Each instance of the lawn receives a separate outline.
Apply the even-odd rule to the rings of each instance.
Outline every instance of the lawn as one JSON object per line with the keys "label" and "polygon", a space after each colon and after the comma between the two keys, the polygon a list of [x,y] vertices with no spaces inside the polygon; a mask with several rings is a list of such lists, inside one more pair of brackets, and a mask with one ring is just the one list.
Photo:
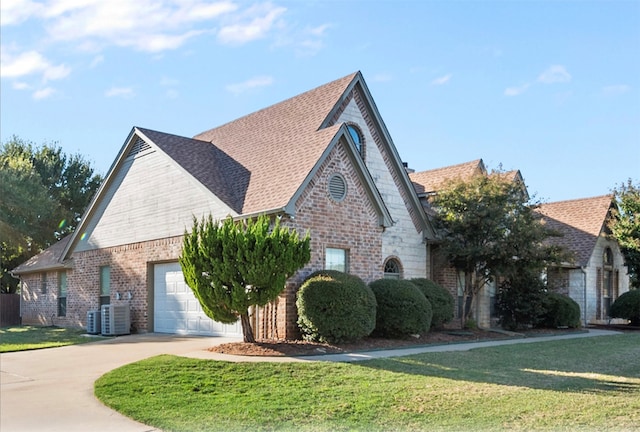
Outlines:
{"label": "lawn", "polygon": [[564,430],[615,431],[640,430],[640,334],[626,334],[617,336],[564,340],[478,349],[466,352],[431,353],[404,357],[353,363],[235,363],[160,356],[122,367],[103,376],[95,383],[96,396],[109,406],[141,422],[166,431],[267,430],[325,431],[344,430],[423,430],[427,431],[492,430]]}
{"label": "lawn", "polygon": [[91,342],[97,339],[92,337],[87,337],[85,330],[54,327],[26,326],[16,326],[14,327],[6,327],[0,328],[0,353],[38,349],[56,347]]}

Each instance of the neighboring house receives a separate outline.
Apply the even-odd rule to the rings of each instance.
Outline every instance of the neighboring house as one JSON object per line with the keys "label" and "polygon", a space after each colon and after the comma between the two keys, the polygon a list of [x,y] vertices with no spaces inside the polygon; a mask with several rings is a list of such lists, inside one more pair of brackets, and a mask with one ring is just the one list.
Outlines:
{"label": "neighboring house", "polygon": [[[468,162],[421,172],[413,172],[409,174],[426,213],[434,216],[434,211],[431,207],[431,198],[453,181],[468,181],[477,176],[500,175],[511,181],[520,183],[523,187],[523,192],[528,198],[528,194],[522,175],[518,170],[501,173],[489,173],[482,159],[478,159]],[[431,256],[432,280],[449,290],[456,302],[456,318],[460,318],[463,310],[463,295],[465,279],[464,272],[458,271],[450,265],[447,259],[439,250],[436,241],[431,248]],[[495,311],[496,284],[493,282],[486,285],[478,294],[474,300],[472,313],[478,325],[485,328],[494,326],[498,318]]]}
{"label": "neighboring house", "polygon": [[624,262],[624,258],[616,241],[609,237],[608,222],[611,217],[611,211],[615,204],[611,195],[572,200],[544,204],[538,209],[548,226],[561,233],[562,237],[554,237],[550,241],[566,248],[573,256],[572,260],[559,266],[547,269],[547,287],[570,297],[580,305],[583,324],[607,322],[609,318],[609,307],[619,295],[629,290],[629,276]]}
{"label": "neighboring house", "polygon": [[256,337],[294,338],[298,335],[295,296],[300,282],[313,271],[328,268],[349,271],[368,282],[383,277],[431,277],[429,243],[436,237],[360,71],[190,138],[134,127],[125,141],[103,183],[73,234],[12,271],[21,281],[23,323],[52,323],[68,326],[85,326],[87,313],[105,304],[130,304],[132,326],[136,331],[241,336],[239,324],[223,325],[207,319],[190,289],[186,286],[178,263],[184,231],[190,229],[194,218],[210,214],[219,220],[229,215],[239,220],[264,213],[281,218],[282,224],[311,235],[311,261],[291,279],[278,301],[253,312]]}

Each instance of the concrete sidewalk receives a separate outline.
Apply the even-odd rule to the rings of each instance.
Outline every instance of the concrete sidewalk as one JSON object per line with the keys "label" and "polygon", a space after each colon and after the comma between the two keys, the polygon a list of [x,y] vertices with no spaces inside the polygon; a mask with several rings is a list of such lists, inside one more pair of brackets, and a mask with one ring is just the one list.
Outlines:
{"label": "concrete sidewalk", "polygon": [[238,340],[234,339],[211,337],[184,337],[154,334],[124,336],[88,344],[40,350],[0,354],[0,432],[62,431],[147,432],[155,429],[125,417],[102,405],[93,394],[93,383],[105,373],[123,365],[161,354],[170,354],[194,358],[231,361],[295,361],[299,362],[320,361],[343,361],[347,362],[408,355],[426,352],[459,351],[509,344],[542,342],[552,340],[612,335],[618,333],[604,330],[589,330],[589,332],[558,336],[465,343],[354,353],[291,358],[283,357],[242,357],[213,353],[207,350],[210,346]]}

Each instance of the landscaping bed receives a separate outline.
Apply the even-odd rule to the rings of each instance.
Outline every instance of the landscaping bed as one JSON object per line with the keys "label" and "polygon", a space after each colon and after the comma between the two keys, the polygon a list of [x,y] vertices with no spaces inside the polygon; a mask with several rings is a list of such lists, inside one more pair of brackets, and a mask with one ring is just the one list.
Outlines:
{"label": "landscaping bed", "polygon": [[502,331],[448,329],[444,330],[432,331],[419,337],[411,337],[404,339],[392,339],[368,337],[354,343],[334,344],[312,342],[301,340],[260,340],[254,343],[235,342],[218,345],[208,349],[212,352],[222,353],[232,355],[255,356],[304,356],[341,353],[414,347],[435,344],[446,344],[511,338],[518,337],[531,337],[570,333],[583,330],[569,329],[537,329],[520,333],[513,333]]}

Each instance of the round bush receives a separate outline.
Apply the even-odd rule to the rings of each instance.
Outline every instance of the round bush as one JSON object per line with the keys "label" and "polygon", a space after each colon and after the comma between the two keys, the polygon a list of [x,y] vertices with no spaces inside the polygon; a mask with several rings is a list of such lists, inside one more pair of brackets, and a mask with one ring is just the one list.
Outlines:
{"label": "round bush", "polygon": [[640,326],[640,289],[635,289],[624,293],[617,298],[611,306],[610,311],[610,316],[613,318],[620,318],[630,320],[632,326]]}
{"label": "round bush", "polygon": [[321,271],[310,275],[305,281],[298,292],[296,304],[298,309],[298,325],[305,340],[336,343],[356,340],[369,335],[375,329],[376,305],[376,299],[371,289],[358,277],[335,271]]}
{"label": "round bush", "polygon": [[384,337],[401,337],[428,332],[431,324],[432,314],[432,308],[430,303],[421,291],[412,283],[406,280],[381,279],[371,283],[370,286],[375,296],[378,306],[376,316],[375,334]]}
{"label": "round bush", "polygon": [[541,318],[541,326],[548,328],[568,327],[573,328],[580,327],[580,307],[574,300],[564,295],[552,292],[548,292],[544,297],[543,302],[543,306],[544,312]]}
{"label": "round bush", "polygon": [[447,289],[428,279],[424,278],[416,278],[409,281],[417,286],[431,304],[433,314],[432,316],[431,327],[434,328],[442,327],[446,323],[451,321],[454,315],[454,298]]}

